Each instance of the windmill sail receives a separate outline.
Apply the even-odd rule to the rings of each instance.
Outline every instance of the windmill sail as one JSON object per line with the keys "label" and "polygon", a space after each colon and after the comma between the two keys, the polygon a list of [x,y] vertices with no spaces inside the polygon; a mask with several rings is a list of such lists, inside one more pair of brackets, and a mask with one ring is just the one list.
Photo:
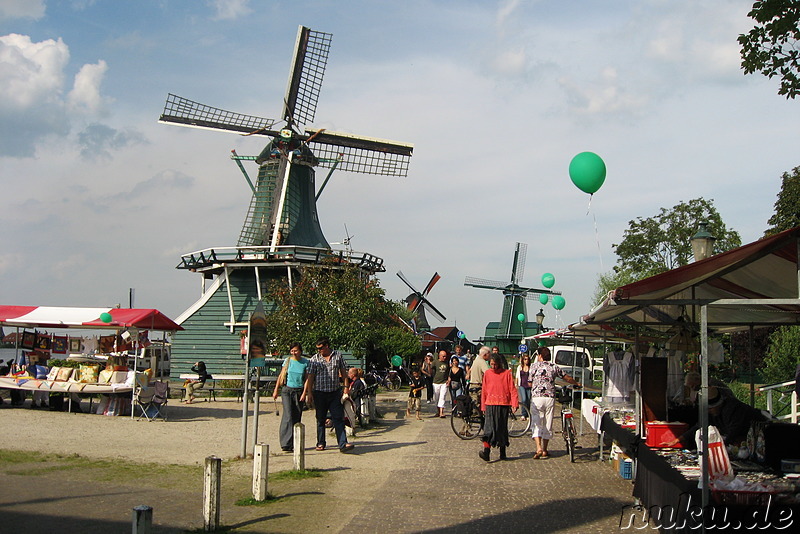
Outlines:
{"label": "windmill sail", "polygon": [[331,44],[332,34],[316,31],[300,26],[298,32],[284,103],[283,118],[290,126],[300,128],[306,124],[313,123]]}

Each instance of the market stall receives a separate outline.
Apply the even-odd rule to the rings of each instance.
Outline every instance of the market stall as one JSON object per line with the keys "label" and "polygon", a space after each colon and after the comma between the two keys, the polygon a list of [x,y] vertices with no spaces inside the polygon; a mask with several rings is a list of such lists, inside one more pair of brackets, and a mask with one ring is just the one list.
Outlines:
{"label": "market stall", "polygon": [[[137,385],[147,385],[150,376],[128,368],[128,349],[135,349],[137,345],[150,342],[144,333],[158,331],[171,332],[182,328],[156,309],[90,308],[31,306],[0,306],[0,326],[17,328],[15,360],[7,376],[0,377],[0,388],[15,390],[66,394],[71,402],[78,395],[101,395],[110,398],[111,414],[118,414],[121,410],[114,409],[114,400],[124,396],[129,401]],[[82,337],[70,337],[69,332],[74,329],[110,332],[110,336],[101,336],[97,347],[87,351]],[[52,356],[60,356],[67,360],[74,359],[81,362],[76,368],[68,367],[41,369]],[[66,329],[67,335],[57,335],[48,331]]]}
{"label": "market stall", "polygon": [[[753,435],[748,443],[730,450],[734,477],[708,477],[723,449],[709,435],[709,399],[716,386],[709,378],[708,366],[716,351],[710,334],[750,331],[761,326],[800,325],[800,228],[795,228],[744,246],[619,288],[608,294],[605,300],[572,328],[575,332],[619,329],[635,340],[630,350],[635,371],[629,402],[636,419],[634,428],[626,429],[609,415],[601,415],[601,429],[621,442],[636,461],[634,493],[646,508],[679,510],[691,495],[696,506],[703,508],[710,504],[725,506],[735,517],[745,507],[772,506],[798,517],[797,476],[793,462],[766,465],[763,457],[782,455],[788,460],[799,458],[800,451],[779,451],[778,446],[764,439],[764,433],[777,432],[775,423],[752,427]],[[672,381],[673,359],[678,352],[699,352],[699,372],[695,411],[700,435],[698,452],[691,455],[681,448],[665,449],[666,438],[657,443],[647,441],[648,425],[666,423],[671,409],[668,392],[684,384]],[[672,349],[661,355],[650,342],[643,341],[645,336],[662,336],[661,348],[672,342]],[[691,530],[691,526],[679,522],[669,531]],[[759,439],[766,452],[759,457],[757,453]],[[796,424],[779,431],[791,433],[797,430]]]}

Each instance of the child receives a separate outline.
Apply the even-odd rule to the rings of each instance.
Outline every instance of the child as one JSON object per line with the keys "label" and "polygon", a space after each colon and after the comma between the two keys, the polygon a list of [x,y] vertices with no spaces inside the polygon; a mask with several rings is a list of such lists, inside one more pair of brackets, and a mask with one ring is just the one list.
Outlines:
{"label": "child", "polygon": [[422,377],[419,368],[414,368],[412,372],[411,383],[411,387],[407,404],[406,416],[411,416],[411,412],[412,410],[416,411],[416,419],[421,420],[420,414],[421,408],[421,402],[422,390],[426,388],[426,382]]}

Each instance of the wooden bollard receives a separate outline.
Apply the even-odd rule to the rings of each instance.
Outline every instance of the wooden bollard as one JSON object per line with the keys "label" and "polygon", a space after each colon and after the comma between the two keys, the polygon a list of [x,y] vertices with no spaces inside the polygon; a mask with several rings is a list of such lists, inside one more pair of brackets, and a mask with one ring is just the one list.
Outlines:
{"label": "wooden bollard", "polygon": [[305,470],[305,464],[304,460],[305,452],[305,448],[304,444],[305,440],[305,428],[303,424],[298,422],[293,427],[293,453],[294,469],[300,471]]}
{"label": "wooden bollard", "polygon": [[150,534],[151,530],[153,514],[153,508],[145,505],[140,505],[132,509],[132,534]]}
{"label": "wooden bollard", "polygon": [[203,505],[204,531],[216,531],[219,525],[220,513],[220,508],[219,508],[221,492],[221,459],[217,457],[211,456],[205,458]]}
{"label": "wooden bollard", "polygon": [[257,501],[265,501],[268,491],[268,481],[269,445],[261,443],[254,445],[253,462],[253,484],[252,488],[253,494],[253,498]]}

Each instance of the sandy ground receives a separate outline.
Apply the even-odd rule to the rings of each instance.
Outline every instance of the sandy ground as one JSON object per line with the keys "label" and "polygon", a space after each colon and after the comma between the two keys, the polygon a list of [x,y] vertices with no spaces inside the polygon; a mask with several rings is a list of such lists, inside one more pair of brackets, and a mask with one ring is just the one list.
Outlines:
{"label": "sandy ground", "polygon": [[[529,531],[533,522],[541,526],[540,532],[617,532],[620,507],[630,503],[630,484],[597,461],[591,447],[597,436],[585,438],[586,447],[578,463],[570,464],[561,451],[548,461],[532,461],[531,438],[513,439],[509,461],[486,464],[476,457],[480,442],[458,440],[451,431],[449,420],[432,417],[434,407],[425,404],[422,421],[404,418],[406,392],[380,394],[378,406],[385,417],[377,426],[357,432],[353,454],[341,454],[335,447],[335,437],[328,437],[329,450],[316,452],[313,414],[306,414],[306,467],[325,471],[322,478],[270,484],[269,490],[281,500],[266,507],[235,507],[236,500],[248,495],[252,460],[226,462],[226,468],[246,482],[232,491],[223,492],[221,522],[233,532],[440,532]],[[89,457],[199,466],[197,482],[164,489],[103,482],[89,486],[79,481],[80,492],[62,478],[0,475],[0,532],[12,524],[15,532],[49,533],[57,523],[61,533],[130,532],[130,508],[143,503],[154,507],[154,534],[202,530],[202,463],[211,454],[231,461],[241,453],[242,404],[231,398],[186,405],[170,399],[167,422],[29,409],[0,406],[4,430],[0,435],[0,448],[31,450]],[[279,450],[276,407],[270,396],[261,405],[258,441],[270,445],[270,472],[292,469],[292,456]],[[248,427],[248,444],[252,437],[252,425]]]}

